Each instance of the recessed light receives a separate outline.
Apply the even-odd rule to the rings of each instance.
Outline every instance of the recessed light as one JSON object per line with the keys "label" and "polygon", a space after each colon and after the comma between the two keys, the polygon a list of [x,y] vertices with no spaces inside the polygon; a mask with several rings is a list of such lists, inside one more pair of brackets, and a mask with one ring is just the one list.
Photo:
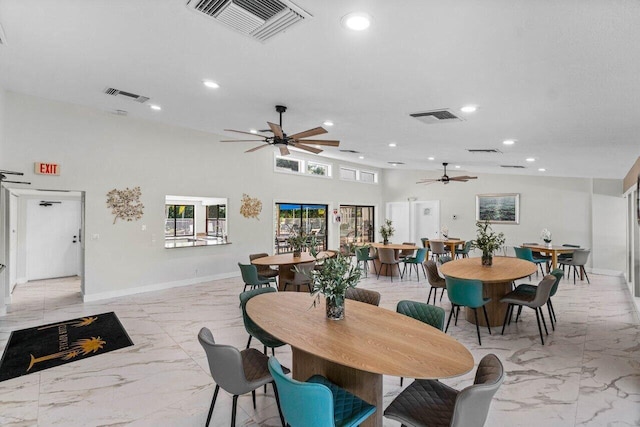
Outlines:
{"label": "recessed light", "polygon": [[249,132],[253,134],[257,134],[257,130],[255,129],[250,129],[250,130]]}
{"label": "recessed light", "polygon": [[457,169],[460,169],[461,166],[459,165],[455,165],[456,170]]}
{"label": "recessed light", "polygon": [[531,158],[526,158],[526,161],[529,162],[535,162],[535,158],[533,158],[529,157]]}
{"label": "recessed light", "polygon": [[464,106],[460,109],[462,112],[469,113],[475,112],[477,110],[477,106],[473,105],[467,105],[465,106]]}
{"label": "recessed light", "polygon": [[371,16],[365,13],[359,12],[356,12],[345,15],[341,20],[342,25],[351,30],[356,31],[361,31],[365,30],[370,27],[371,21]]}
{"label": "recessed light", "polygon": [[503,141],[503,144],[506,145],[511,145],[515,144],[516,140],[511,139],[507,139]]}
{"label": "recessed light", "polygon": [[363,156],[359,156],[359,159],[363,159],[366,157]]}
{"label": "recessed light", "polygon": [[398,146],[397,145],[396,143],[395,143],[389,143],[388,146],[393,148]]}
{"label": "recessed light", "polygon": [[428,160],[432,161],[436,159],[433,157],[428,157]]}
{"label": "recessed light", "polygon": [[394,166],[402,165],[405,163],[401,162],[397,162],[392,161],[388,162],[388,163]]}
{"label": "recessed light", "polygon": [[332,126],[335,124],[332,121],[328,120],[326,121],[325,121],[322,123],[326,126]]}
{"label": "recessed light", "polygon": [[159,111],[162,109],[159,105],[157,105],[151,104],[153,105],[149,105],[149,106],[152,110]]}
{"label": "recessed light", "polygon": [[216,82],[209,80],[204,80],[203,83],[206,87],[214,89],[216,89],[220,87]]}
{"label": "recessed light", "polygon": [[539,168],[538,171],[540,172],[544,172],[547,170],[544,168]]}

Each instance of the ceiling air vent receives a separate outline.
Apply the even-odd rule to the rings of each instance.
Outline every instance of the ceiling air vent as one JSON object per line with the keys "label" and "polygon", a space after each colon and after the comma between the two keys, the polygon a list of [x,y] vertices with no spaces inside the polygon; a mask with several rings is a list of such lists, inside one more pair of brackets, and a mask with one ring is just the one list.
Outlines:
{"label": "ceiling air vent", "polygon": [[144,103],[150,99],[150,98],[136,94],[108,87],[104,91],[105,94],[118,97],[123,97],[135,101],[139,103]]}
{"label": "ceiling air vent", "polygon": [[505,168],[523,169],[525,168],[525,166],[517,165],[500,165],[500,167]]}
{"label": "ceiling air vent", "polygon": [[346,149],[342,149],[338,151],[342,152],[356,154],[360,153],[359,152],[354,150]]}
{"label": "ceiling air vent", "polygon": [[463,119],[457,116],[447,109],[438,109],[440,110],[435,110],[423,112],[411,113],[410,116],[415,118],[427,124],[446,123],[448,122],[463,121]]}
{"label": "ceiling air vent", "polygon": [[288,0],[188,0],[187,7],[199,13],[206,15],[246,35],[263,42],[284,31],[293,25],[305,19],[311,18],[311,15]]}
{"label": "ceiling air vent", "polygon": [[473,153],[484,153],[497,154],[501,154],[503,153],[499,150],[495,149],[467,149],[468,152]]}

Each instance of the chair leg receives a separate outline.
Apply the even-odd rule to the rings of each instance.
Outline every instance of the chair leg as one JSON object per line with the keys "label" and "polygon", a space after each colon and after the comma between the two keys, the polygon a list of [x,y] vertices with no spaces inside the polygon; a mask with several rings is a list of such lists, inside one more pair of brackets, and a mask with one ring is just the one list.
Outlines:
{"label": "chair leg", "polygon": [[584,274],[584,275],[587,280],[588,284],[590,284],[590,281],[585,269],[584,270],[584,266],[581,266],[581,269]]}
{"label": "chair leg", "polygon": [[400,378],[400,385],[403,386],[403,379],[405,378],[401,377]]}
{"label": "chair leg", "polygon": [[205,426],[208,427],[212,416],[212,414],[217,397],[220,388],[219,385],[216,385],[213,397],[209,411],[207,419]]}
{"label": "chair leg", "polygon": [[426,268],[425,270],[424,264],[421,264],[421,265],[423,272],[423,273],[425,280],[427,279]]}
{"label": "chair leg", "polygon": [[506,311],[501,334],[504,335],[504,331],[507,324],[508,319],[511,311],[512,311],[512,304],[509,304]]}
{"label": "chair leg", "polygon": [[267,349],[266,345],[263,345],[263,354],[266,355],[267,355]]}
{"label": "chair leg", "polygon": [[252,340],[252,336],[250,334],[249,337],[246,348],[247,350],[250,346],[251,340]]}
{"label": "chair leg", "polygon": [[275,382],[271,382],[272,388],[273,386],[274,394],[278,410],[282,425],[282,427],[285,427],[285,422],[281,408],[279,398],[279,396]]}
{"label": "chair leg", "polygon": [[256,409],[256,394],[255,390],[252,390],[252,398],[254,410]]}
{"label": "chair leg", "polygon": [[[441,292],[440,303],[442,300],[443,296],[445,289],[446,288],[442,288],[442,294]],[[435,298],[434,301],[435,303]]]}
{"label": "chair leg", "polygon": [[517,323],[521,314],[522,310],[522,307],[524,306],[519,306],[515,321],[515,323]]}
{"label": "chair leg", "polygon": [[[434,290],[436,290],[435,291],[437,295],[437,289],[433,287],[431,287],[429,292],[427,300],[427,304],[429,304],[431,299],[431,296]],[[434,306],[435,304],[435,295],[434,297]]]}
{"label": "chair leg", "polygon": [[404,279],[403,278],[403,274],[400,269],[399,264],[396,264],[397,266],[398,271],[400,275],[400,280]]}
{"label": "chair leg", "polygon": [[379,279],[380,273],[382,269],[383,264],[381,264],[380,271],[376,271],[377,275],[377,279]]}
{"label": "chair leg", "polygon": [[548,305],[551,310],[551,312],[553,316],[555,323],[557,323],[557,318],[555,314],[555,311],[551,300],[549,297],[548,304]]}
{"label": "chair leg", "polygon": [[474,308],[474,314],[476,326],[478,339],[479,341],[479,345],[483,345],[481,343],[481,341],[479,326],[478,321],[477,310],[478,309]]}
{"label": "chair leg", "polygon": [[235,427],[236,423],[237,402],[238,396],[238,395],[234,395],[233,397],[232,414],[231,427]]}
{"label": "chair leg", "polygon": [[455,305],[452,305],[451,311],[450,314],[448,318],[447,324],[445,329],[445,333],[447,332],[449,325],[455,309]]}
{"label": "chair leg", "polygon": [[549,305],[549,303],[547,303],[547,306],[549,315],[552,328],[553,331],[555,331],[555,328],[554,321],[551,309]]}
{"label": "chair leg", "polygon": [[539,314],[537,309],[535,309],[536,313],[536,318],[542,345],[544,345],[544,341],[541,327],[540,322]]}
{"label": "chair leg", "polygon": [[455,321],[454,325],[457,326],[457,322],[459,314],[460,308],[460,306],[456,306]]}
{"label": "chair leg", "polygon": [[376,264],[374,260],[372,260],[374,268],[374,270],[377,274],[378,270]]}
{"label": "chair leg", "polygon": [[490,335],[492,334],[491,332],[489,318],[488,320],[488,315],[486,310],[486,306],[482,306],[484,314],[488,329]]}
{"label": "chair leg", "polygon": [[548,331],[544,315],[541,307],[536,308],[539,310],[540,314],[540,316],[542,320],[544,327],[546,335],[548,335]]}

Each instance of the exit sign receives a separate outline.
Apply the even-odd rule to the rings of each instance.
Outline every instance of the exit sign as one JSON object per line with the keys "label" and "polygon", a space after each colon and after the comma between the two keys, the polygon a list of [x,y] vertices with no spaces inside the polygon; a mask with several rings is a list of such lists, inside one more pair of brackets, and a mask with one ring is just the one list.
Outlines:
{"label": "exit sign", "polygon": [[35,173],[37,174],[48,175],[59,175],[60,173],[60,168],[59,164],[51,163],[42,163],[36,162],[35,165]]}

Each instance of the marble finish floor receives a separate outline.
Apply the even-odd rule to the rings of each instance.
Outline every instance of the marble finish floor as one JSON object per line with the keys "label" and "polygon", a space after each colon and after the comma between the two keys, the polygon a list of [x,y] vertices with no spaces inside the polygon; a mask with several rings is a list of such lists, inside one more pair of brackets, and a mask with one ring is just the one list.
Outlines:
{"label": "marble finish floor", "polygon": [[[238,305],[238,294],[242,286],[239,278],[214,281],[191,286],[89,303],[81,302],[78,278],[33,282],[17,287],[6,316],[0,317],[0,349],[4,349],[12,330],[114,310],[136,345],[0,383],[0,426],[203,426],[214,388],[203,350],[195,337],[202,326],[212,329],[217,341],[243,348],[247,339]],[[503,337],[497,331],[491,336],[482,328],[483,346],[478,345],[474,326],[462,320],[448,332],[469,348],[477,363],[487,353],[496,353],[506,368],[507,378],[495,396],[486,426],[640,426],[640,324],[628,291],[621,278],[591,275],[591,283],[562,281],[554,302],[559,324],[541,346],[533,311],[526,309],[520,322],[507,328]],[[389,282],[389,278],[377,280],[371,275],[359,285],[382,293],[381,306],[393,310],[400,299],[426,300],[429,287],[424,279]],[[250,395],[239,398],[238,426],[280,426],[271,388],[265,395],[259,390],[256,411],[252,407]],[[230,425],[231,397],[225,393],[220,393],[212,421],[213,427]],[[385,407],[401,390],[398,378],[384,376]],[[474,371],[464,376],[444,381],[454,387],[461,388],[472,383]],[[276,349],[276,355],[283,364],[291,366],[291,350],[287,347]],[[450,306],[446,295],[440,304],[448,311]],[[396,422],[384,419],[384,426],[398,426]]]}

